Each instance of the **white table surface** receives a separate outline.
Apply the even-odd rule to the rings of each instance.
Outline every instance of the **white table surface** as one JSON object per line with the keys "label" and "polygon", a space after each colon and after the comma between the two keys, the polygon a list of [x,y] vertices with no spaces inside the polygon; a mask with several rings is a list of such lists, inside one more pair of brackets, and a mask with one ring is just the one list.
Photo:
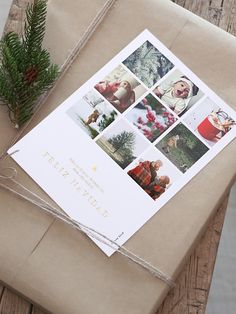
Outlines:
{"label": "white table surface", "polygon": [[206,310],[206,314],[231,314],[236,313],[236,185],[235,183],[231,190],[229,201],[220,242],[214,271]]}
{"label": "white table surface", "polygon": [[10,7],[12,0],[0,0],[0,37],[1,37],[4,26],[7,18]]}

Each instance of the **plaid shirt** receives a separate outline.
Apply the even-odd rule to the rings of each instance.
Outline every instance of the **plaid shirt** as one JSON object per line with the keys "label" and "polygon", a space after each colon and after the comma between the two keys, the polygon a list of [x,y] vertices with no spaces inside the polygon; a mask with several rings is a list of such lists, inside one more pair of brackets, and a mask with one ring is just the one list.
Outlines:
{"label": "plaid shirt", "polygon": [[139,165],[132,169],[128,171],[128,173],[132,178],[134,180],[143,188],[150,184],[152,177],[151,168],[150,170],[151,164],[151,162],[149,161],[143,161],[145,162],[140,162]]}
{"label": "plaid shirt", "polygon": [[161,194],[165,192],[165,187],[160,184],[155,184],[152,189],[151,191],[146,191],[155,201]]}

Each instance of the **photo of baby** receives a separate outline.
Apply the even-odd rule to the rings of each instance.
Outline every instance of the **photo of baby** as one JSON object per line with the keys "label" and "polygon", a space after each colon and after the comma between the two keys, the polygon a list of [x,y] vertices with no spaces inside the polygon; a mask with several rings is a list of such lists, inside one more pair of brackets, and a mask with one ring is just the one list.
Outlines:
{"label": "photo of baby", "polygon": [[206,98],[200,103],[198,107],[187,116],[184,121],[193,131],[200,135],[204,142],[205,142],[211,147],[216,143],[236,125],[236,122],[230,117],[228,113],[224,111],[209,98]]}
{"label": "photo of baby", "polygon": [[138,133],[124,120],[119,120],[108,130],[104,132],[100,138],[96,142],[122,169],[126,168],[130,163],[134,161],[137,157],[139,155],[148,147],[148,143]]}
{"label": "photo of baby", "polygon": [[171,130],[161,141],[157,143],[156,147],[179,169],[183,174],[191,167],[209,150],[207,146],[196,137],[186,126],[181,123],[179,123],[176,127]]}
{"label": "photo of baby", "polygon": [[144,98],[133,108],[127,113],[126,117],[149,141],[153,142],[175,122],[177,121],[177,118],[164,106],[158,101],[158,99],[151,94],[149,94]]}
{"label": "photo of baby", "polygon": [[95,89],[109,101],[119,112],[123,112],[130,106],[139,98],[143,95],[146,90],[142,84],[138,82],[132,74],[128,73],[124,66],[120,65],[116,68],[108,75],[102,80],[95,85]]}
{"label": "photo of baby", "polygon": [[174,66],[161,52],[148,41],[147,41],[130,55],[127,59],[123,61],[123,64],[141,80],[146,86],[150,88],[159,80],[169,72]]}
{"label": "photo of baby", "polygon": [[173,71],[161,84],[156,87],[153,91],[165,104],[179,116],[183,114],[197,102],[203,95],[203,94],[195,84],[186,76],[178,70]]}
{"label": "photo of baby", "polygon": [[153,200],[157,200],[166,190],[170,188],[177,179],[181,176],[181,172],[175,167],[159,152],[155,148],[151,148],[141,158],[129,166],[127,173]]}
{"label": "photo of baby", "polygon": [[68,116],[82,129],[93,139],[108,126],[115,120],[118,114],[110,104],[102,98],[96,90],[91,90],[81,99],[69,109],[67,111]]}

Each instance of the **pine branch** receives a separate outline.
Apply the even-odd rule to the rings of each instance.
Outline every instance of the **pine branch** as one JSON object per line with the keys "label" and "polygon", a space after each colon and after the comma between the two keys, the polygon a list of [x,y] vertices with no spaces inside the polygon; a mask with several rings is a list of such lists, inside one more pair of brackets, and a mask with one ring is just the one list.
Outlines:
{"label": "pine branch", "polygon": [[2,103],[8,107],[9,113],[9,117],[16,127],[20,127],[33,115],[35,106],[40,95],[52,86],[59,74],[59,67],[50,63],[50,55],[48,51],[42,48],[42,43],[45,32],[46,10],[46,0],[34,0],[33,4],[27,6],[26,15],[25,30],[22,37],[15,33],[11,32],[5,35],[0,44],[0,99]]}
{"label": "pine branch", "polygon": [[25,24],[25,34],[23,37],[23,44],[26,52],[29,59],[29,62],[31,62],[31,58],[36,54],[37,56],[38,51],[41,49],[44,36],[45,32],[46,16],[47,5],[45,0],[37,0],[39,1],[34,1],[33,4],[27,6],[26,14],[26,18],[27,22]]}

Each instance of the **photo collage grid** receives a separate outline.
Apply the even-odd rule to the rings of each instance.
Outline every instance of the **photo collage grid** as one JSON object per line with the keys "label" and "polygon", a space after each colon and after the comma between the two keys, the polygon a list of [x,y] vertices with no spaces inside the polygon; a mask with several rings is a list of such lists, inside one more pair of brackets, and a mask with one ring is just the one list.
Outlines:
{"label": "photo collage grid", "polygon": [[108,154],[142,190],[155,201],[182,176],[227,133],[231,130],[235,123],[233,119],[199,89],[195,83],[183,73],[161,52],[150,41],[146,41],[111,71],[75,104],[67,112],[74,122]]}

